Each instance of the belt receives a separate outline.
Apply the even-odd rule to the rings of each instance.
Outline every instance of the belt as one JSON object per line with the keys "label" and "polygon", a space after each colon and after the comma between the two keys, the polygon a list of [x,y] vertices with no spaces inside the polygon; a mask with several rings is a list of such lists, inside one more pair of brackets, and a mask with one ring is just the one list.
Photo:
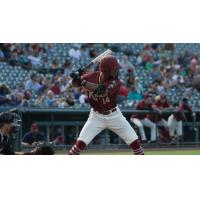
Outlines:
{"label": "belt", "polygon": [[94,109],[94,111],[100,113],[98,114],[109,115],[111,113],[116,111],[117,109],[118,108],[113,108],[113,109],[106,111],[98,111]]}

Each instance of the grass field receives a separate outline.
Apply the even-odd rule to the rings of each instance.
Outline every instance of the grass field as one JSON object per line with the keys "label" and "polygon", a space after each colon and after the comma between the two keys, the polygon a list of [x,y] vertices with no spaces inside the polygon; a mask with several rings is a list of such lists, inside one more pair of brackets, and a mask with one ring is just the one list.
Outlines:
{"label": "grass field", "polygon": [[[144,149],[145,151],[145,155],[200,155],[200,149]],[[81,155],[133,155],[132,151],[128,149],[114,149],[112,150],[87,150],[82,152]],[[58,155],[62,155],[66,154],[66,151],[57,151],[56,154]]]}

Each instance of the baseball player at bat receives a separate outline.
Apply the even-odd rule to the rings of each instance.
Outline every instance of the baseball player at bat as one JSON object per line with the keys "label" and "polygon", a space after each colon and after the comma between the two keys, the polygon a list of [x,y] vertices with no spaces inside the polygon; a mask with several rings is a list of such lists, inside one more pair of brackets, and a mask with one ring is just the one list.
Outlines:
{"label": "baseball player at bat", "polygon": [[118,73],[120,66],[115,56],[109,55],[105,55],[99,62],[99,71],[87,73],[82,76],[77,75],[73,77],[72,83],[74,87],[83,87],[87,94],[89,102],[91,106],[91,110],[88,119],[80,133],[80,134],[76,142],[69,152],[70,155],[79,155],[81,151],[85,149],[85,148],[93,139],[96,136],[104,129],[108,129],[114,132],[126,142],[126,144],[130,146],[136,155],[143,155],[144,151],[139,142],[138,137],[135,132],[131,126],[122,114],[120,110],[117,105],[117,96],[120,86],[120,81],[118,78]]}

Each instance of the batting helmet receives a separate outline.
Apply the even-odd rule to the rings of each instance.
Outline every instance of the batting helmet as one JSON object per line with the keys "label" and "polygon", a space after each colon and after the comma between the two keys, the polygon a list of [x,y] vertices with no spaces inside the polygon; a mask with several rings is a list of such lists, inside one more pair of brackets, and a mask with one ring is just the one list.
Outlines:
{"label": "batting helmet", "polygon": [[117,58],[111,55],[104,57],[101,61],[99,67],[99,71],[104,72],[105,72],[115,69],[119,69],[120,67],[120,65],[117,59],[115,59]]}

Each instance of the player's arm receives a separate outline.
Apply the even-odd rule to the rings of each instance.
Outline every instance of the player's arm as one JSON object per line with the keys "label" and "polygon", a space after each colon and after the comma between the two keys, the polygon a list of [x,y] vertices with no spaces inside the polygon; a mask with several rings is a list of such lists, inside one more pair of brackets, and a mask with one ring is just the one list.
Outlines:
{"label": "player's arm", "polygon": [[112,95],[112,94],[117,92],[119,90],[120,86],[120,84],[121,84],[119,80],[115,80],[109,81],[103,84],[98,84],[92,83],[86,80],[82,80],[81,85],[86,89],[92,92],[96,93],[100,95],[106,93]]}
{"label": "player's arm", "polygon": [[31,146],[28,141],[28,137],[29,136],[25,135],[21,143],[22,146],[25,147],[31,147]]}
{"label": "player's arm", "polygon": [[170,104],[169,107],[163,108],[162,111],[169,112],[167,111],[172,111],[173,109],[173,108]]}
{"label": "player's arm", "polygon": [[31,147],[31,145],[30,144],[25,142],[21,142],[21,145],[24,147]]}
{"label": "player's arm", "polygon": [[155,105],[157,104],[153,104],[152,107],[153,110],[158,112],[161,113],[163,111],[158,107]]}
{"label": "player's arm", "polygon": [[93,82],[88,81],[88,77],[92,76],[90,75],[92,74],[86,74],[82,76],[76,75],[74,75],[72,81],[72,86],[75,87],[83,87],[88,90],[92,92],[94,92],[99,86],[99,84],[91,83]]}
{"label": "player's arm", "polygon": [[92,83],[84,79],[83,80],[80,78],[78,79],[73,79],[72,82],[72,86],[75,87],[83,87],[91,92],[93,92],[97,91],[98,88],[102,90],[102,88],[104,92],[103,93],[105,92],[105,86],[102,84],[98,84]]}
{"label": "player's arm", "polygon": [[90,81],[82,80],[81,85],[86,89],[92,92],[96,91],[98,87],[100,87],[101,84],[97,84],[89,82]]}

